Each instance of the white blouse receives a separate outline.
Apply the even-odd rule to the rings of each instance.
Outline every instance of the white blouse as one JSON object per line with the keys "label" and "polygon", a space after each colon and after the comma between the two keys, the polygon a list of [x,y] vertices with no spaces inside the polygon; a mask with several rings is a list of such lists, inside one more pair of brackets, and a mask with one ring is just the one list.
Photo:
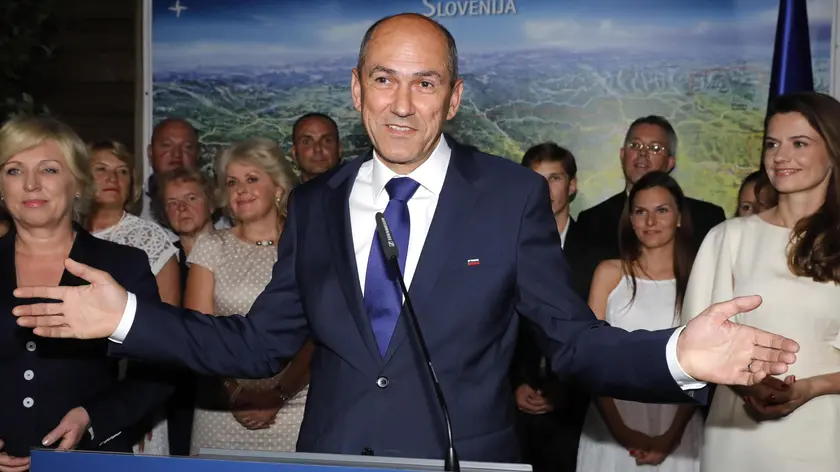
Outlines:
{"label": "white blouse", "polygon": [[92,233],[95,237],[142,250],[147,253],[152,272],[156,276],[171,257],[178,255],[178,249],[174,246],[167,233],[161,226],[156,223],[142,219],[125,211],[122,217],[118,223],[102,230]]}

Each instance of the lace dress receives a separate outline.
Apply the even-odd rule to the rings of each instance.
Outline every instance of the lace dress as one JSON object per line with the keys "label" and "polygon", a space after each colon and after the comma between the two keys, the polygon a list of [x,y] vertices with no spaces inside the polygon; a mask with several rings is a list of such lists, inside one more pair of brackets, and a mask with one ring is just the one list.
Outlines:
{"label": "lace dress", "polygon": [[[700,470],[699,458],[702,445],[702,419],[699,413],[695,414],[686,427],[681,442],[673,452],[658,466],[637,466],[634,459],[625,448],[616,442],[595,405],[591,404],[588,410],[579,445],[577,472],[696,472]],[[606,321],[612,325],[629,331],[666,329],[673,326],[678,321],[674,315],[676,288],[675,280],[649,280],[637,278],[637,291],[635,300],[631,303],[632,293],[629,277],[624,276],[607,298]],[[633,429],[652,436],[664,434],[671,425],[678,406],[666,404],[647,404],[615,399],[615,404],[625,424]]]}
{"label": "lace dress", "polygon": [[[273,265],[277,260],[277,248],[272,246],[260,246],[242,241],[229,229],[200,235],[188,258],[188,265],[197,264],[213,272],[215,285],[213,296],[215,316],[246,315],[256,299],[271,279]],[[306,402],[308,387],[291,398],[277,413],[276,422],[267,429],[249,430],[238,423],[231,412],[208,406],[214,403],[213,387],[217,386],[216,379],[204,379],[209,387],[197,389],[197,406],[193,423],[191,454],[197,454],[201,448],[215,448],[241,450],[258,450],[280,452],[294,452]],[[238,380],[244,389],[259,391],[276,388],[285,372],[281,372],[278,376],[266,379]]]}
{"label": "lace dress", "polygon": [[[156,276],[171,257],[178,255],[178,250],[171,241],[165,230],[156,223],[142,219],[125,211],[122,217],[115,225],[93,233],[95,237],[142,250],[147,254],[152,273]],[[152,438],[145,441],[143,454],[162,455],[168,455],[169,451],[168,429],[162,410],[159,418],[152,431]],[[139,446],[135,444],[134,453],[140,453]]]}

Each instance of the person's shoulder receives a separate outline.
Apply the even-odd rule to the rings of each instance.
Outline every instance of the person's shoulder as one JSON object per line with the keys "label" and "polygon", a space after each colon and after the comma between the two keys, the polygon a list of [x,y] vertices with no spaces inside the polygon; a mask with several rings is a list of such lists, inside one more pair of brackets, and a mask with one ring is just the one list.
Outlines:
{"label": "person's shoulder", "polygon": [[721,244],[726,240],[737,241],[743,234],[757,232],[762,230],[768,223],[764,222],[759,215],[752,215],[744,217],[732,217],[712,227],[704,239],[703,244]]}
{"label": "person's shoulder", "polygon": [[622,261],[619,259],[608,259],[600,262],[597,267],[595,273],[603,275],[603,276],[610,275],[620,276],[622,269]]}
{"label": "person's shoulder", "polygon": [[199,235],[196,239],[193,251],[196,248],[204,248],[209,247],[218,249],[231,239],[236,237],[233,233],[233,228],[222,229],[206,232]]}
{"label": "person's shoulder", "polygon": [[89,260],[85,261],[78,261],[107,272],[116,278],[116,274],[135,267],[139,264],[141,267],[144,265],[148,266],[148,258],[146,252],[138,248],[131,246],[96,237],[84,230],[78,229],[79,235],[85,239],[85,243]]}
{"label": "person's shoulder", "polygon": [[690,197],[686,197],[686,199],[689,203],[694,211],[706,213],[718,213],[725,214],[724,210],[719,206],[713,203],[702,200],[696,199]]}
{"label": "person's shoulder", "polygon": [[623,196],[621,192],[620,192],[580,212],[578,216],[578,222],[582,220],[585,222],[599,214],[606,211],[610,207],[617,204],[623,206],[621,202]]}
{"label": "person's shoulder", "polygon": [[148,243],[155,245],[161,244],[165,246],[169,246],[173,245],[172,236],[160,224],[137,216],[127,212],[124,223],[126,230],[135,237],[140,237]]}
{"label": "person's shoulder", "polygon": [[608,259],[599,263],[592,276],[592,282],[593,286],[613,288],[617,286],[623,275],[623,270],[622,261],[619,259]]}
{"label": "person's shoulder", "polygon": [[486,177],[492,180],[501,180],[507,188],[513,187],[532,188],[539,185],[545,185],[545,181],[544,177],[518,162],[507,158],[484,152],[472,147],[462,147],[457,152],[468,154],[474,160],[476,165],[481,171],[482,177]]}

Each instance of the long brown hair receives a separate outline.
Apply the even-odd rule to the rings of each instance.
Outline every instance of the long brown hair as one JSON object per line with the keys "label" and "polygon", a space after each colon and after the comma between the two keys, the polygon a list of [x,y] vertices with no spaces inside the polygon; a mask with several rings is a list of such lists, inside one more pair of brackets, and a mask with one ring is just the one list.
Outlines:
{"label": "long brown hair", "polygon": [[840,285],[840,192],[837,187],[840,176],[840,109],[840,102],[826,94],[810,92],[788,94],[780,96],[771,104],[767,122],[776,114],[797,113],[803,116],[824,141],[832,169],[824,203],[815,213],[798,221],[793,230],[787,254],[789,268],[794,275],[810,278],[817,282],[833,282]]}
{"label": "long brown hair", "polygon": [[629,276],[632,290],[631,304],[635,298],[637,290],[636,275],[636,266],[642,255],[642,246],[632,226],[630,219],[630,213],[635,204],[636,197],[640,191],[655,188],[663,188],[669,192],[675,201],[680,217],[680,224],[676,229],[673,259],[673,267],[676,283],[675,316],[679,316],[693,263],[696,255],[697,247],[693,231],[692,223],[685,196],[680,186],[668,173],[656,171],[648,173],[636,182],[631,189],[620,220],[619,229],[619,246],[623,272]]}

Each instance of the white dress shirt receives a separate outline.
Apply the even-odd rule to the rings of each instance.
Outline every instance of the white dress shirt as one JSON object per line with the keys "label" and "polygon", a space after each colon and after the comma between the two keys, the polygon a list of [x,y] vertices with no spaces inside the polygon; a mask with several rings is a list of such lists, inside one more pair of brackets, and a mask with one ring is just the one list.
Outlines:
{"label": "white dress shirt", "polygon": [[[367,262],[376,227],[375,214],[384,211],[390,199],[385,189],[387,182],[397,174],[384,165],[374,153],[373,159],[362,164],[357,174],[349,199],[352,237],[361,287],[364,291]],[[450,160],[451,150],[442,135],[439,143],[429,158],[416,169],[403,177],[409,177],[420,184],[416,192],[407,204],[409,209],[411,226],[404,273],[406,285],[410,286],[441,192]],[[670,372],[682,390],[690,390],[704,387],[706,383],[697,381],[685,373],[677,361],[677,341],[683,326],[673,333],[666,346],[666,359]],[[129,292],[125,310],[116,330],[108,339],[121,344],[130,330],[136,314],[136,297]]]}
{"label": "white dress shirt", "polygon": [[359,170],[349,198],[351,229],[360,285],[364,294],[367,264],[376,228],[375,213],[385,211],[390,199],[385,186],[394,177],[409,177],[418,183],[419,187],[407,204],[410,217],[410,230],[408,248],[397,248],[406,253],[404,275],[406,286],[410,287],[437,205],[449,165],[451,150],[442,136],[438,145],[427,160],[407,176],[400,176],[390,169],[374,154],[374,158],[362,164]]}
{"label": "white dress shirt", "polygon": [[564,228],[560,234],[561,240],[561,245],[564,249],[565,247],[565,243],[571,220],[570,216],[567,215],[567,219]]}

